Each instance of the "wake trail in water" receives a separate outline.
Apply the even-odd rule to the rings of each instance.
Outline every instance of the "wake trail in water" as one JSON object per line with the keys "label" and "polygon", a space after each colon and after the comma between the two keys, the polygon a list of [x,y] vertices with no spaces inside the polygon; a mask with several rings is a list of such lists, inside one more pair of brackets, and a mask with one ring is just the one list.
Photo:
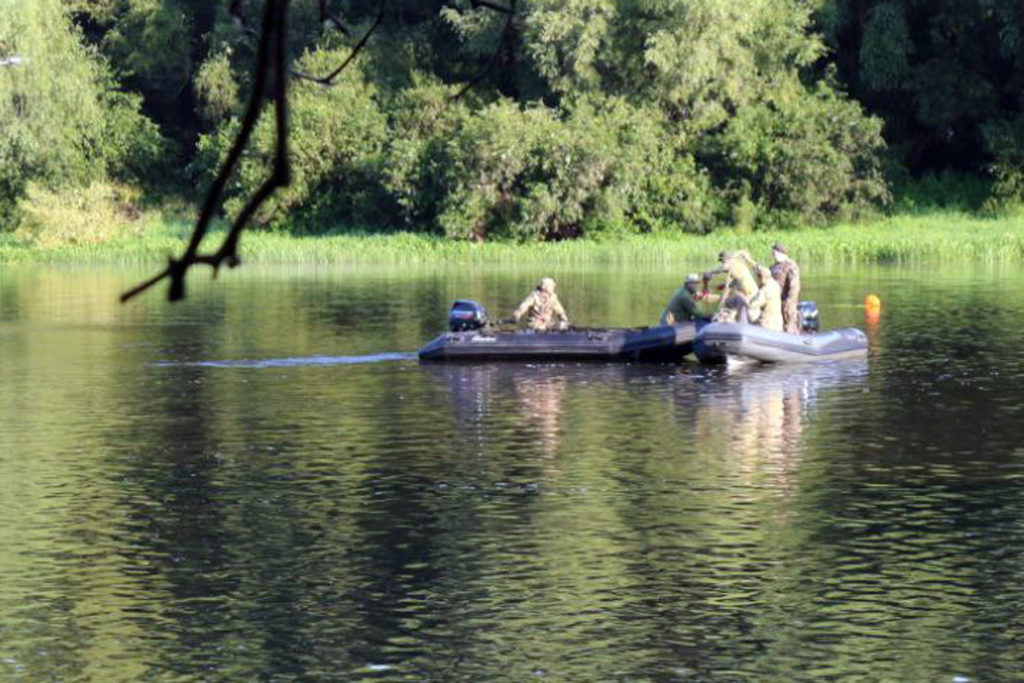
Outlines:
{"label": "wake trail in water", "polygon": [[154,367],[204,367],[227,368],[268,368],[339,365],[361,364],[408,360],[416,358],[416,353],[406,353],[390,352],[386,353],[354,356],[317,356],[282,358],[249,360],[250,359],[179,362],[163,362],[153,363]]}

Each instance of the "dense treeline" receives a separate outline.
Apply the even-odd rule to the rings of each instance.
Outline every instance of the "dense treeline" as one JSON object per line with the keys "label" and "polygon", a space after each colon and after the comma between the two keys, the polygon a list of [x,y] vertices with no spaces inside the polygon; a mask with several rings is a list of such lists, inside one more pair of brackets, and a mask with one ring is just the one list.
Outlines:
{"label": "dense treeline", "polygon": [[[483,0],[293,0],[290,39],[295,73],[325,75],[342,63],[367,31],[374,30],[361,54],[328,85],[294,76],[291,90],[293,183],[260,209],[257,224],[306,231],[352,226],[437,232],[458,238],[556,239],[603,231],[708,231],[719,225],[766,227],[820,223],[884,209],[895,185],[914,175],[952,170],[993,181],[989,207],[1024,198],[1024,5],[1018,0]],[[191,195],[212,176],[237,130],[250,78],[262,2],[195,0],[0,0],[0,220],[7,229],[30,223],[74,189],[81,206],[108,203],[129,210],[136,192]],[[231,215],[266,174],[273,144],[272,118],[264,115],[224,208]]]}

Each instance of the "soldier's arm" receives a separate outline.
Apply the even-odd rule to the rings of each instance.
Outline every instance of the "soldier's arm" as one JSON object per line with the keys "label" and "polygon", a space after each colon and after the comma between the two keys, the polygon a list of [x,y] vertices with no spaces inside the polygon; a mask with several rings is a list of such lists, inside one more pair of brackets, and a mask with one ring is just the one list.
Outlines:
{"label": "soldier's arm", "polygon": [[521,318],[530,308],[534,302],[534,294],[531,292],[522,302],[516,310],[514,311],[513,316],[517,323]]}
{"label": "soldier's arm", "polygon": [[764,307],[767,302],[767,295],[766,288],[760,288],[748,304],[747,312],[749,322],[756,323],[760,318]]}
{"label": "soldier's arm", "polygon": [[707,271],[703,274],[703,279],[705,282],[709,281],[718,275],[727,272],[725,265],[721,265],[714,269]]}
{"label": "soldier's arm", "polygon": [[659,319],[659,324],[663,325],[672,324],[675,322],[675,317],[673,312],[676,306],[679,294],[678,290],[670,299],[663,310]]}
{"label": "soldier's arm", "polygon": [[795,266],[790,269],[789,276],[789,284],[788,291],[790,294],[790,298],[799,298],[801,286],[800,276],[800,272],[798,267]]}
{"label": "soldier's arm", "polygon": [[755,269],[757,265],[757,261],[752,257],[748,251],[744,250],[739,250],[741,251],[736,252],[735,256],[741,259],[751,270]]}
{"label": "soldier's arm", "polygon": [[556,317],[565,322],[568,323],[568,318],[566,313],[559,299],[555,296],[554,300],[554,304],[553,311]]}

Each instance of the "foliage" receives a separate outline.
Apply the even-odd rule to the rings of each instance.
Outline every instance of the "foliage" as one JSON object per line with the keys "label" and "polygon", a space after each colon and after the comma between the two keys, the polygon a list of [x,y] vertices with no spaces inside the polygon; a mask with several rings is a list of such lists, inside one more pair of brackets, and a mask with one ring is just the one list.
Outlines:
{"label": "foliage", "polygon": [[[759,230],[797,223],[817,224],[870,214],[887,206],[891,183],[948,169],[994,179],[989,211],[1024,201],[1024,163],[1020,156],[1024,110],[1024,12],[1018,0],[496,0],[395,0],[383,6],[383,21],[357,60],[329,87],[293,80],[292,140],[294,183],[259,211],[258,224],[310,232],[344,224],[426,231],[464,239],[554,240],[604,232],[708,231],[730,225]],[[60,78],[28,80],[25,68],[0,71],[0,219],[13,223],[16,200],[30,179],[54,187],[103,180],[173,184],[183,167],[208,178],[229,150],[249,81],[263,2],[244,0],[233,17],[226,4],[197,0],[0,0],[0,58],[33,47],[37,61]],[[291,57],[297,70],[323,75],[341,63],[382,11],[380,3],[330,0],[324,18],[319,0],[291,2]],[[267,111],[229,191],[225,209],[231,217],[266,175],[274,131]],[[29,104],[35,123],[22,125],[13,110]]]}
{"label": "foliage", "polygon": [[984,208],[991,212],[999,212],[1019,207],[1024,204],[1024,112],[1015,119],[991,122],[983,126],[983,134],[990,149],[994,150],[995,160],[991,168],[994,179],[993,190]]}
{"label": "foliage", "polygon": [[87,184],[109,176],[124,180],[146,172],[162,157],[162,141],[156,127],[141,114],[139,96],[115,91],[105,64],[81,44],[79,34],[70,24],[59,0],[37,0],[27,4],[4,0],[0,6],[0,56],[15,55],[23,61],[14,66],[0,69],[0,228],[11,228],[17,221],[16,204],[31,181],[52,188]]}
{"label": "foliage", "polygon": [[449,144],[458,131],[462,130],[472,114],[462,101],[452,101],[458,90],[419,75],[411,86],[401,91],[386,107],[391,112],[388,136],[381,168],[381,184],[396,208],[395,223],[408,230],[429,226],[437,232],[436,219],[445,200]]}
{"label": "foliage", "polygon": [[749,199],[759,210],[758,220],[769,225],[803,222],[822,223],[831,217],[854,215],[866,207],[887,202],[889,197],[879,160],[883,147],[880,120],[864,118],[855,104],[837,96],[826,88],[820,88],[814,97],[808,97],[798,88],[796,92],[779,89],[766,103],[744,108],[729,122],[723,135],[713,140],[709,146],[723,183],[737,188],[737,197]]}
{"label": "foliage", "polygon": [[914,47],[911,41],[903,6],[895,2],[883,2],[873,7],[870,12],[860,53],[860,71],[862,81],[867,88],[878,92],[896,89],[902,85],[909,74],[908,58],[913,52]]}
{"label": "foliage", "polygon": [[[475,114],[486,120],[474,123],[461,135],[449,172],[452,190],[441,220],[447,234],[478,239],[486,235],[509,234],[519,238],[558,238],[592,230],[617,228],[705,230],[736,217],[729,207],[754,205],[758,223],[779,215],[815,221],[852,213],[883,203],[887,194],[879,160],[883,145],[878,121],[864,117],[856,104],[844,99],[822,80],[805,85],[800,72],[824,54],[822,42],[808,31],[810,15],[805,2],[716,1],[636,4],[603,0],[580,0],[568,3],[536,0],[524,4],[522,21],[513,23],[522,44],[518,59],[527,59],[563,104],[542,109],[530,103],[520,116],[513,108],[494,105]],[[475,11],[447,12],[471,52],[502,25],[501,18],[478,7]],[[574,102],[618,102],[617,106],[600,106],[581,116]],[[631,107],[628,125],[615,118]],[[558,159],[573,158],[581,165],[557,164]]]}
{"label": "foliage", "polygon": [[[370,228],[356,233],[309,236],[257,230],[243,237],[247,262],[272,264],[397,265],[404,268],[443,265],[451,266],[522,265],[575,267],[606,263],[677,268],[683,261],[712,263],[721,248],[746,248],[756,257],[768,256],[772,244],[781,237],[799,261],[813,264],[891,262],[929,264],[939,262],[1024,264],[1024,214],[993,219],[954,211],[934,211],[822,228],[803,226],[788,232],[764,231],[750,234],[726,228],[707,235],[664,233],[637,235],[600,235],[577,240],[520,243],[501,241],[479,244],[419,233],[403,232],[381,235]],[[191,227],[184,219],[151,225],[144,220],[138,224],[139,236],[94,246],[78,244],[41,251],[0,237],[0,264],[18,261],[160,265],[168,253],[181,252]]]}
{"label": "foliage", "polygon": [[239,86],[231,69],[229,52],[225,51],[206,60],[196,74],[194,85],[199,109],[206,119],[214,123],[220,123],[237,108],[239,101]]}
{"label": "foliage", "polygon": [[459,131],[447,149],[446,182],[448,191],[438,220],[447,236],[480,241],[489,236],[505,236],[519,239],[538,238],[561,238],[578,235],[605,177],[607,160],[597,145],[581,145],[579,139],[548,109],[541,107],[522,109],[508,100],[502,100],[484,109]]}
{"label": "foliage", "polygon": [[1020,165],[1008,145],[1020,143],[1009,130],[1024,113],[1024,6],[1017,0],[828,0],[822,3],[817,18],[834,50],[840,77],[850,85],[851,94],[886,121],[886,136],[899,161],[917,175],[949,169],[981,175],[991,172],[995,179],[993,203],[1024,200],[1018,180]]}
{"label": "foliage", "polygon": [[[364,81],[358,70],[344,71],[330,86],[296,79],[290,92],[291,120],[290,152],[292,164],[292,182],[261,206],[255,217],[256,224],[288,224],[301,229],[316,229],[325,221],[358,220],[376,211],[378,166],[386,134],[386,121],[374,98],[375,89]],[[243,156],[225,208],[229,216],[237,215],[247,199],[269,175],[275,142],[274,114],[268,108],[255,129],[251,143]],[[309,53],[299,63],[299,69],[315,74],[327,73],[346,56],[342,51],[325,51]],[[237,132],[239,123],[236,119],[202,142],[202,146],[215,150],[218,163],[225,158]]]}
{"label": "foliage", "polygon": [[131,233],[141,215],[138,206],[139,192],[131,188],[97,182],[84,187],[54,191],[32,183],[18,203],[20,222],[15,234],[18,239],[41,248],[52,248],[57,246],[99,244]]}
{"label": "foliage", "polygon": [[[679,154],[658,116],[615,98],[583,97],[561,110],[536,105],[523,108],[504,98],[472,114],[460,105],[445,105],[443,88],[419,88],[414,95],[421,103],[396,121],[385,167],[389,169],[387,184],[407,218],[435,222],[439,231],[451,237],[478,241],[496,236],[517,239],[563,239],[597,231],[617,230],[629,225],[647,231],[671,226],[694,231],[706,229],[712,215],[707,205],[710,186],[690,157]],[[429,186],[426,193],[411,188]]]}
{"label": "foliage", "polygon": [[983,177],[945,170],[939,173],[927,173],[917,179],[906,179],[894,188],[893,212],[897,214],[909,214],[933,211],[937,209],[977,212],[991,195],[991,183]]}

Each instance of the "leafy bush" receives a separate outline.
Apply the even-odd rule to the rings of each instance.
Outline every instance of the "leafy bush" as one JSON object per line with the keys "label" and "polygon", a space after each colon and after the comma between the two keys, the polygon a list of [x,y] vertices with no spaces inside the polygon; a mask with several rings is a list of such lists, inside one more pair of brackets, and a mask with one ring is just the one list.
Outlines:
{"label": "leafy bush", "polygon": [[239,86],[231,70],[230,53],[227,50],[209,58],[199,68],[193,83],[199,110],[206,119],[213,122],[221,122],[238,107],[239,99]]}
{"label": "leafy bush", "polygon": [[894,188],[893,210],[900,213],[933,211],[937,209],[947,209],[965,211],[978,211],[991,195],[992,183],[983,178],[947,170],[940,173],[927,173],[916,179],[906,179]]}
{"label": "leafy bush", "polygon": [[558,111],[537,105],[522,109],[509,100],[499,100],[468,119],[444,151],[446,162],[435,165],[446,169],[445,192],[437,222],[449,237],[479,240],[494,236],[519,239],[561,239],[596,232],[629,229],[645,231],[672,229],[705,230],[711,218],[709,184],[690,157],[676,150],[657,112],[632,107],[620,99],[580,98],[560,117]]}
{"label": "leafy bush", "polygon": [[987,145],[992,152],[995,160],[990,169],[994,180],[991,193],[982,207],[986,212],[999,214],[1018,209],[1024,202],[1024,114],[1015,119],[992,122],[983,127],[983,133]]}
{"label": "leafy bush", "polygon": [[[289,95],[291,108],[290,131],[291,185],[279,190],[261,206],[254,219],[256,224],[265,226],[289,224],[301,230],[317,229],[329,221],[357,222],[372,218],[379,209],[379,164],[387,130],[386,120],[375,99],[375,89],[366,83],[358,69],[346,69],[330,87],[295,79]],[[225,208],[229,216],[238,215],[249,196],[269,177],[276,141],[273,107],[268,107],[261,117],[230,186]],[[206,162],[206,173],[212,173],[226,157],[241,123],[236,119],[216,133],[200,140],[200,158]],[[319,51],[305,55],[297,66],[304,72],[326,74],[346,57],[345,51]]]}
{"label": "leafy bush", "polygon": [[140,114],[140,97],[117,92],[106,65],[80,43],[80,33],[73,27],[60,0],[35,0],[29,3],[9,3],[0,22],[0,45],[24,59],[20,64],[4,69],[0,83],[0,228],[10,229],[19,222],[16,207],[31,181],[52,188],[81,186],[104,180],[108,175],[123,181],[148,173],[163,157],[163,142],[154,124]]}
{"label": "leafy bush", "polygon": [[46,248],[64,245],[98,244],[117,238],[137,233],[139,224],[138,191],[128,187],[97,182],[84,187],[54,191],[32,183],[18,203],[20,222],[15,234],[19,239],[39,247]]}
{"label": "leafy bush", "polygon": [[858,104],[845,99],[824,87],[808,93],[798,82],[787,88],[781,87],[769,101],[742,108],[728,123],[722,135],[710,138],[705,150],[720,186],[735,194],[736,201],[747,199],[758,207],[758,224],[772,227],[799,222],[821,223],[833,217],[851,217],[889,201],[889,192],[881,168],[881,153],[885,146],[881,134],[882,120],[864,116]]}
{"label": "leafy bush", "polygon": [[448,161],[447,151],[450,141],[466,124],[471,115],[463,100],[452,100],[458,89],[452,86],[446,86],[417,75],[413,85],[400,93],[388,103],[387,107],[391,117],[380,180],[382,187],[396,207],[396,220],[407,229],[438,231],[436,219],[442,208],[446,193],[445,180]]}

